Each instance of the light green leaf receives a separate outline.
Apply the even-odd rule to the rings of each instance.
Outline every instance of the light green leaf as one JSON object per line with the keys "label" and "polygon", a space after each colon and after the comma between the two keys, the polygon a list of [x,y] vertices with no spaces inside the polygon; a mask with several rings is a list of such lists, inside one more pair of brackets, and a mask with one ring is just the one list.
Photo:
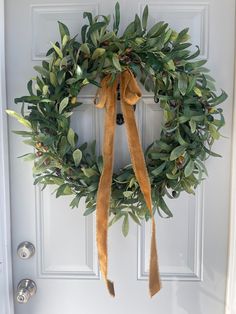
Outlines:
{"label": "light green leaf", "polygon": [[125,237],[128,235],[129,229],[129,224],[128,215],[127,213],[124,217],[123,223],[122,226],[122,232]]}
{"label": "light green leaf", "polygon": [[200,97],[202,97],[202,93],[200,89],[199,88],[195,86],[193,89],[195,94]]}
{"label": "light green leaf", "polygon": [[189,123],[191,129],[191,133],[195,133],[196,129],[196,120],[195,122],[192,118],[189,122]]}
{"label": "light green leaf", "polygon": [[49,78],[49,71],[48,71],[44,68],[40,66],[34,66],[34,69],[44,77]]}
{"label": "light green leaf", "polygon": [[17,119],[19,123],[20,123],[26,127],[30,129],[32,129],[31,124],[30,122],[14,111],[12,110],[6,110],[6,112],[8,115],[13,117]]}
{"label": "light green leaf", "polygon": [[132,196],[133,192],[131,191],[124,191],[123,193],[124,197],[128,198]]}
{"label": "light green leaf", "polygon": [[191,158],[190,160],[185,167],[184,172],[185,177],[187,177],[191,175],[194,169],[194,162]]}
{"label": "light green leaf", "polygon": [[89,56],[90,56],[90,50],[87,43],[83,43],[80,47],[80,51],[84,53]]}
{"label": "light green leaf", "polygon": [[80,66],[78,65],[77,64],[76,71],[76,77],[77,79],[81,79],[83,76],[83,72]]}
{"label": "light green leaf", "polygon": [[146,31],[147,26],[148,14],[148,5],[146,5],[143,12],[142,19],[142,26],[145,31]]}
{"label": "light green leaf", "polygon": [[75,147],[75,134],[72,128],[69,128],[68,134],[67,135],[67,139],[69,143],[72,147]]}
{"label": "light green leaf", "polygon": [[183,96],[187,93],[186,92],[188,85],[188,79],[186,74],[184,73],[180,73],[178,81],[178,88],[180,92]]}
{"label": "light green leaf", "polygon": [[71,38],[67,35],[64,35],[62,42],[62,47],[66,47],[65,46],[70,39]]}
{"label": "light green leaf", "polygon": [[170,161],[176,160],[176,159],[182,155],[183,155],[186,150],[186,147],[184,146],[180,146],[176,147],[176,148],[172,150],[170,157]]}
{"label": "light green leaf", "polygon": [[69,195],[73,194],[71,189],[69,185],[65,184],[62,184],[57,190],[56,194],[56,198],[57,198],[62,195]]}
{"label": "light green leaf", "polygon": [[73,157],[75,164],[75,165],[77,168],[80,163],[82,158],[82,151],[80,149],[76,149],[73,153]]}
{"label": "light green leaf", "polygon": [[175,65],[173,60],[169,60],[168,62],[164,64],[164,67],[168,70],[175,71]]}
{"label": "light green leaf", "polygon": [[215,126],[213,124],[209,124],[209,130],[211,135],[213,139],[218,140],[220,138],[220,134],[217,130]]}
{"label": "light green leaf", "polygon": [[43,95],[45,96],[48,92],[49,88],[48,85],[44,85],[42,91]]}
{"label": "light green leaf", "polygon": [[117,70],[122,71],[121,65],[120,64],[119,59],[117,54],[113,54],[112,59],[112,61],[114,65]]}
{"label": "light green leaf", "polygon": [[95,175],[99,175],[98,174],[94,169],[90,168],[83,168],[81,169],[86,177],[90,177]]}
{"label": "light green leaf", "polygon": [[56,76],[54,72],[50,72],[50,80],[51,84],[55,87],[57,86],[57,80]]}
{"label": "light green leaf", "polygon": [[62,59],[63,58],[63,54],[59,47],[57,47],[52,41],[51,44],[59,57]]}
{"label": "light green leaf", "polygon": [[94,60],[102,56],[106,51],[104,48],[99,48],[95,49],[95,50],[92,55],[92,60]]}
{"label": "light green leaf", "polygon": [[68,29],[66,25],[61,22],[58,21],[59,29],[61,37],[61,40],[62,42],[65,36],[70,37],[69,29]]}
{"label": "light green leaf", "polygon": [[59,108],[59,113],[60,115],[67,106],[69,102],[69,97],[65,97],[60,103]]}

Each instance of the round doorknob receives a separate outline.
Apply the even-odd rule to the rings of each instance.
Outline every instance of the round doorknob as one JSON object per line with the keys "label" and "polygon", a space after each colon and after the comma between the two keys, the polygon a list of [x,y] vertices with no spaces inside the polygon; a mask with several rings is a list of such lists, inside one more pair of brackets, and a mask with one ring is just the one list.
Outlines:
{"label": "round doorknob", "polygon": [[23,259],[27,259],[31,258],[34,254],[35,252],[35,248],[33,244],[27,241],[23,241],[25,242],[20,243],[17,249],[17,253],[20,258]]}
{"label": "round doorknob", "polygon": [[36,284],[33,280],[27,279],[22,279],[18,285],[17,289],[16,298],[18,303],[27,303],[32,296],[34,296],[37,290],[37,288]]}

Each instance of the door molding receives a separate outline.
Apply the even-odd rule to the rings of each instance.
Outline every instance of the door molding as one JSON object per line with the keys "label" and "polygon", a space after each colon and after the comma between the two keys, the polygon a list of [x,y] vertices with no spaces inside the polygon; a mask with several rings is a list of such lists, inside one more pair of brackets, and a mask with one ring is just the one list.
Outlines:
{"label": "door molding", "polygon": [[12,268],[11,245],[10,218],[10,202],[9,179],[9,168],[8,139],[7,118],[5,113],[6,105],[6,86],[5,63],[5,32],[4,9],[4,0],[0,0],[0,189],[1,193],[0,204],[0,272],[0,292],[2,296],[0,303],[0,314],[14,314],[13,299]]}

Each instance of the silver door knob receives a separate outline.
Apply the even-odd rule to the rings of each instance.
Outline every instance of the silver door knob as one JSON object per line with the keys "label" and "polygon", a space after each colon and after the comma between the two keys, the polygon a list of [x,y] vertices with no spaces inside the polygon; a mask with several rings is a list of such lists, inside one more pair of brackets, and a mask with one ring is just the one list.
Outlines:
{"label": "silver door knob", "polygon": [[17,249],[17,253],[20,258],[23,259],[27,259],[31,258],[34,254],[35,252],[35,248],[33,244],[27,241],[23,241],[25,242],[20,243]]}
{"label": "silver door knob", "polygon": [[33,280],[27,279],[22,279],[18,285],[17,289],[16,298],[18,303],[27,303],[31,297],[35,295],[37,290],[37,288],[36,284]]}

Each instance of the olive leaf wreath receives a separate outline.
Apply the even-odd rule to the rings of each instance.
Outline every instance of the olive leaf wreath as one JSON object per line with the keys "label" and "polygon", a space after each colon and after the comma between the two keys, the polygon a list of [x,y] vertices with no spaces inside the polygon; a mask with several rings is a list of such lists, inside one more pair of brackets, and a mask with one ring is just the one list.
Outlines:
{"label": "olive leaf wreath", "polygon": [[[35,152],[24,155],[24,160],[34,160],[33,172],[36,184],[40,183],[44,187],[48,185],[57,185],[56,197],[63,195],[75,195],[70,204],[71,208],[78,207],[81,198],[85,198],[86,208],[84,215],[90,215],[96,208],[96,196],[103,163],[102,157],[96,155],[96,143],[78,143],[78,136],[70,126],[70,118],[75,108],[81,105],[78,97],[83,87],[91,83],[100,87],[99,80],[110,73],[112,82],[125,69],[131,70],[147,91],[153,94],[155,104],[163,109],[163,122],[160,134],[156,134],[157,138],[145,151],[145,158],[152,189],[153,210],[165,217],[171,217],[172,214],[163,197],[177,198],[183,190],[194,195],[194,190],[208,174],[203,160],[210,156],[219,157],[211,149],[213,142],[220,137],[219,129],[225,124],[222,109],[216,107],[228,97],[224,91],[217,95],[213,78],[208,74],[209,70],[203,67],[207,60],[196,59],[200,53],[199,47],[193,53],[190,49],[188,27],[178,33],[170,28],[166,22],[158,22],[147,30],[148,6],[144,9],[141,19],[137,14],[122,35],[118,35],[120,20],[120,7],[116,3],[112,29],[110,25],[111,17],[102,15],[95,16],[85,11],[84,16],[89,22],[81,28],[81,42],[76,36],[72,38],[66,25],[58,21],[61,42],[52,43],[52,47],[47,53],[48,59],[42,60],[42,65],[33,67],[38,73],[34,81],[30,80],[27,85],[29,95],[14,99],[16,103],[23,103],[21,114],[8,110],[7,112],[30,130],[14,132],[26,138],[23,142],[34,147]],[[137,225],[144,219],[148,220],[150,216],[131,165],[127,165],[118,172],[113,174],[111,203],[110,208],[110,225],[123,218],[122,233],[127,236],[129,228],[129,216]],[[24,104],[28,104],[26,114],[24,108]]]}

